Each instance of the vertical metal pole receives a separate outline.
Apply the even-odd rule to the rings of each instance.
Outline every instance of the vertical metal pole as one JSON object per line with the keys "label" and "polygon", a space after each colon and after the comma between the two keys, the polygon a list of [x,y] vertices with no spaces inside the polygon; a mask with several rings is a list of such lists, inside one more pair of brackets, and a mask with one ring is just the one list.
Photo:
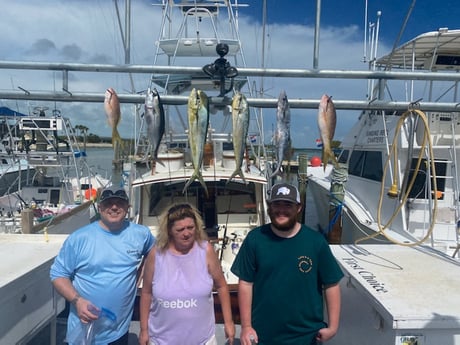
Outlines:
{"label": "vertical metal pole", "polygon": [[303,212],[299,216],[299,221],[301,224],[305,224],[306,218],[306,199],[308,176],[307,178],[308,156],[305,154],[300,154],[298,157],[299,168],[298,169],[298,181],[299,191],[301,199],[301,202],[303,206]]}
{"label": "vertical metal pole", "polygon": [[318,65],[319,47],[319,36],[320,26],[321,6],[321,0],[317,0],[316,15],[315,33],[314,38],[314,48],[313,67],[314,69],[318,69]]}

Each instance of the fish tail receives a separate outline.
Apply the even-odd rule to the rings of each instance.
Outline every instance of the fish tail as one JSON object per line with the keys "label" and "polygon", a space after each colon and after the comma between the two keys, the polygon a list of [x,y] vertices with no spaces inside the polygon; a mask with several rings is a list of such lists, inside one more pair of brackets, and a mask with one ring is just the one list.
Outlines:
{"label": "fish tail", "polygon": [[279,164],[278,164],[276,169],[275,170],[269,177],[270,179],[275,177],[276,176],[280,176],[282,175],[281,166],[283,165]]}
{"label": "fish tail", "polygon": [[235,170],[227,181],[226,184],[228,184],[231,180],[237,176],[240,176],[246,185],[247,183],[245,179],[245,177],[241,169],[241,168]]}
{"label": "fish tail", "polygon": [[206,184],[204,181],[204,180],[200,172],[197,177],[199,181],[203,187],[205,192],[206,197],[208,197],[209,196]]}
{"label": "fish tail", "polygon": [[156,154],[155,154],[152,159],[155,165],[156,164],[158,163],[164,167],[166,167],[164,163],[158,158]]}
{"label": "fish tail", "polygon": [[324,172],[329,161],[332,161],[334,165],[335,166],[336,166],[337,168],[338,164],[337,160],[333,152],[330,148],[323,148],[322,159],[323,166]]}
{"label": "fish tail", "polygon": [[123,142],[121,137],[116,127],[112,131],[112,147],[115,147],[116,143],[121,149],[123,146]]}
{"label": "fish tail", "polygon": [[185,193],[187,189],[194,181],[198,179],[198,180],[203,187],[205,191],[206,196],[208,196],[208,192],[207,187],[200,172],[201,171],[195,171],[189,179],[185,185],[183,189],[183,194]]}

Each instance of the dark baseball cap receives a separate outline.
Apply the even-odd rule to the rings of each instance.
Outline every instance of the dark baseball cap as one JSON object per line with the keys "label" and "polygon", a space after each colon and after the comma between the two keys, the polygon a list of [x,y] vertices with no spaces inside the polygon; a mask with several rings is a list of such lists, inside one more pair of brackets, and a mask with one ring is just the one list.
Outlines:
{"label": "dark baseball cap", "polygon": [[103,202],[110,199],[117,198],[125,201],[129,203],[129,199],[127,194],[125,190],[123,188],[117,187],[110,187],[103,190],[100,195],[99,202]]}
{"label": "dark baseball cap", "polygon": [[285,183],[280,183],[273,186],[270,191],[269,197],[267,201],[269,203],[276,201],[285,201],[300,204],[301,202],[300,198],[300,194],[297,188],[291,184]]}

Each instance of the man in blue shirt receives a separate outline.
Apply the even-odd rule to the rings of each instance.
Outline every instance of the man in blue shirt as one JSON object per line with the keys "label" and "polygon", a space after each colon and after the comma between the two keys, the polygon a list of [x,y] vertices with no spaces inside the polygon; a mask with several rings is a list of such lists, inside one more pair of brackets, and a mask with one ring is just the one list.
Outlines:
{"label": "man in blue shirt", "polygon": [[67,341],[72,345],[72,340],[85,329],[85,325],[98,319],[98,315],[101,310],[110,310],[116,318],[111,324],[96,328],[94,336],[95,344],[128,345],[128,333],[136,295],[136,282],[137,272],[142,259],[154,245],[155,239],[147,227],[129,222],[126,218],[129,206],[129,199],[124,189],[114,188],[109,188],[102,191],[98,204],[100,220],[83,227],[70,235],[64,243],[50,270],[50,277],[55,288],[70,304],[70,308],[67,326]]}

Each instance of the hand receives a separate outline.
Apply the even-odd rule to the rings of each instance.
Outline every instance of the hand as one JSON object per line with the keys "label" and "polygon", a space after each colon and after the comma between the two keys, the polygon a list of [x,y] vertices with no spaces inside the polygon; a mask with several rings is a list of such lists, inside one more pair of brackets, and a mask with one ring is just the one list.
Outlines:
{"label": "hand", "polygon": [[149,345],[150,341],[148,331],[146,330],[142,330],[141,328],[139,335],[139,345]]}
{"label": "hand", "polygon": [[241,345],[246,345],[257,344],[258,342],[258,337],[256,332],[252,327],[246,326],[248,327],[243,327],[241,328],[241,332],[240,339]]}
{"label": "hand", "polygon": [[232,321],[224,324],[224,329],[226,338],[228,342],[228,344],[233,345],[236,331],[235,330],[235,326],[233,321]]}
{"label": "hand", "polygon": [[319,330],[316,336],[316,340],[320,342],[324,342],[329,340],[333,338],[335,335],[337,331],[332,329],[333,328],[323,328]]}
{"label": "hand", "polygon": [[77,314],[81,322],[86,324],[87,323],[91,322],[98,319],[100,310],[96,307],[89,301],[80,297],[77,301],[75,305],[77,312]]}

